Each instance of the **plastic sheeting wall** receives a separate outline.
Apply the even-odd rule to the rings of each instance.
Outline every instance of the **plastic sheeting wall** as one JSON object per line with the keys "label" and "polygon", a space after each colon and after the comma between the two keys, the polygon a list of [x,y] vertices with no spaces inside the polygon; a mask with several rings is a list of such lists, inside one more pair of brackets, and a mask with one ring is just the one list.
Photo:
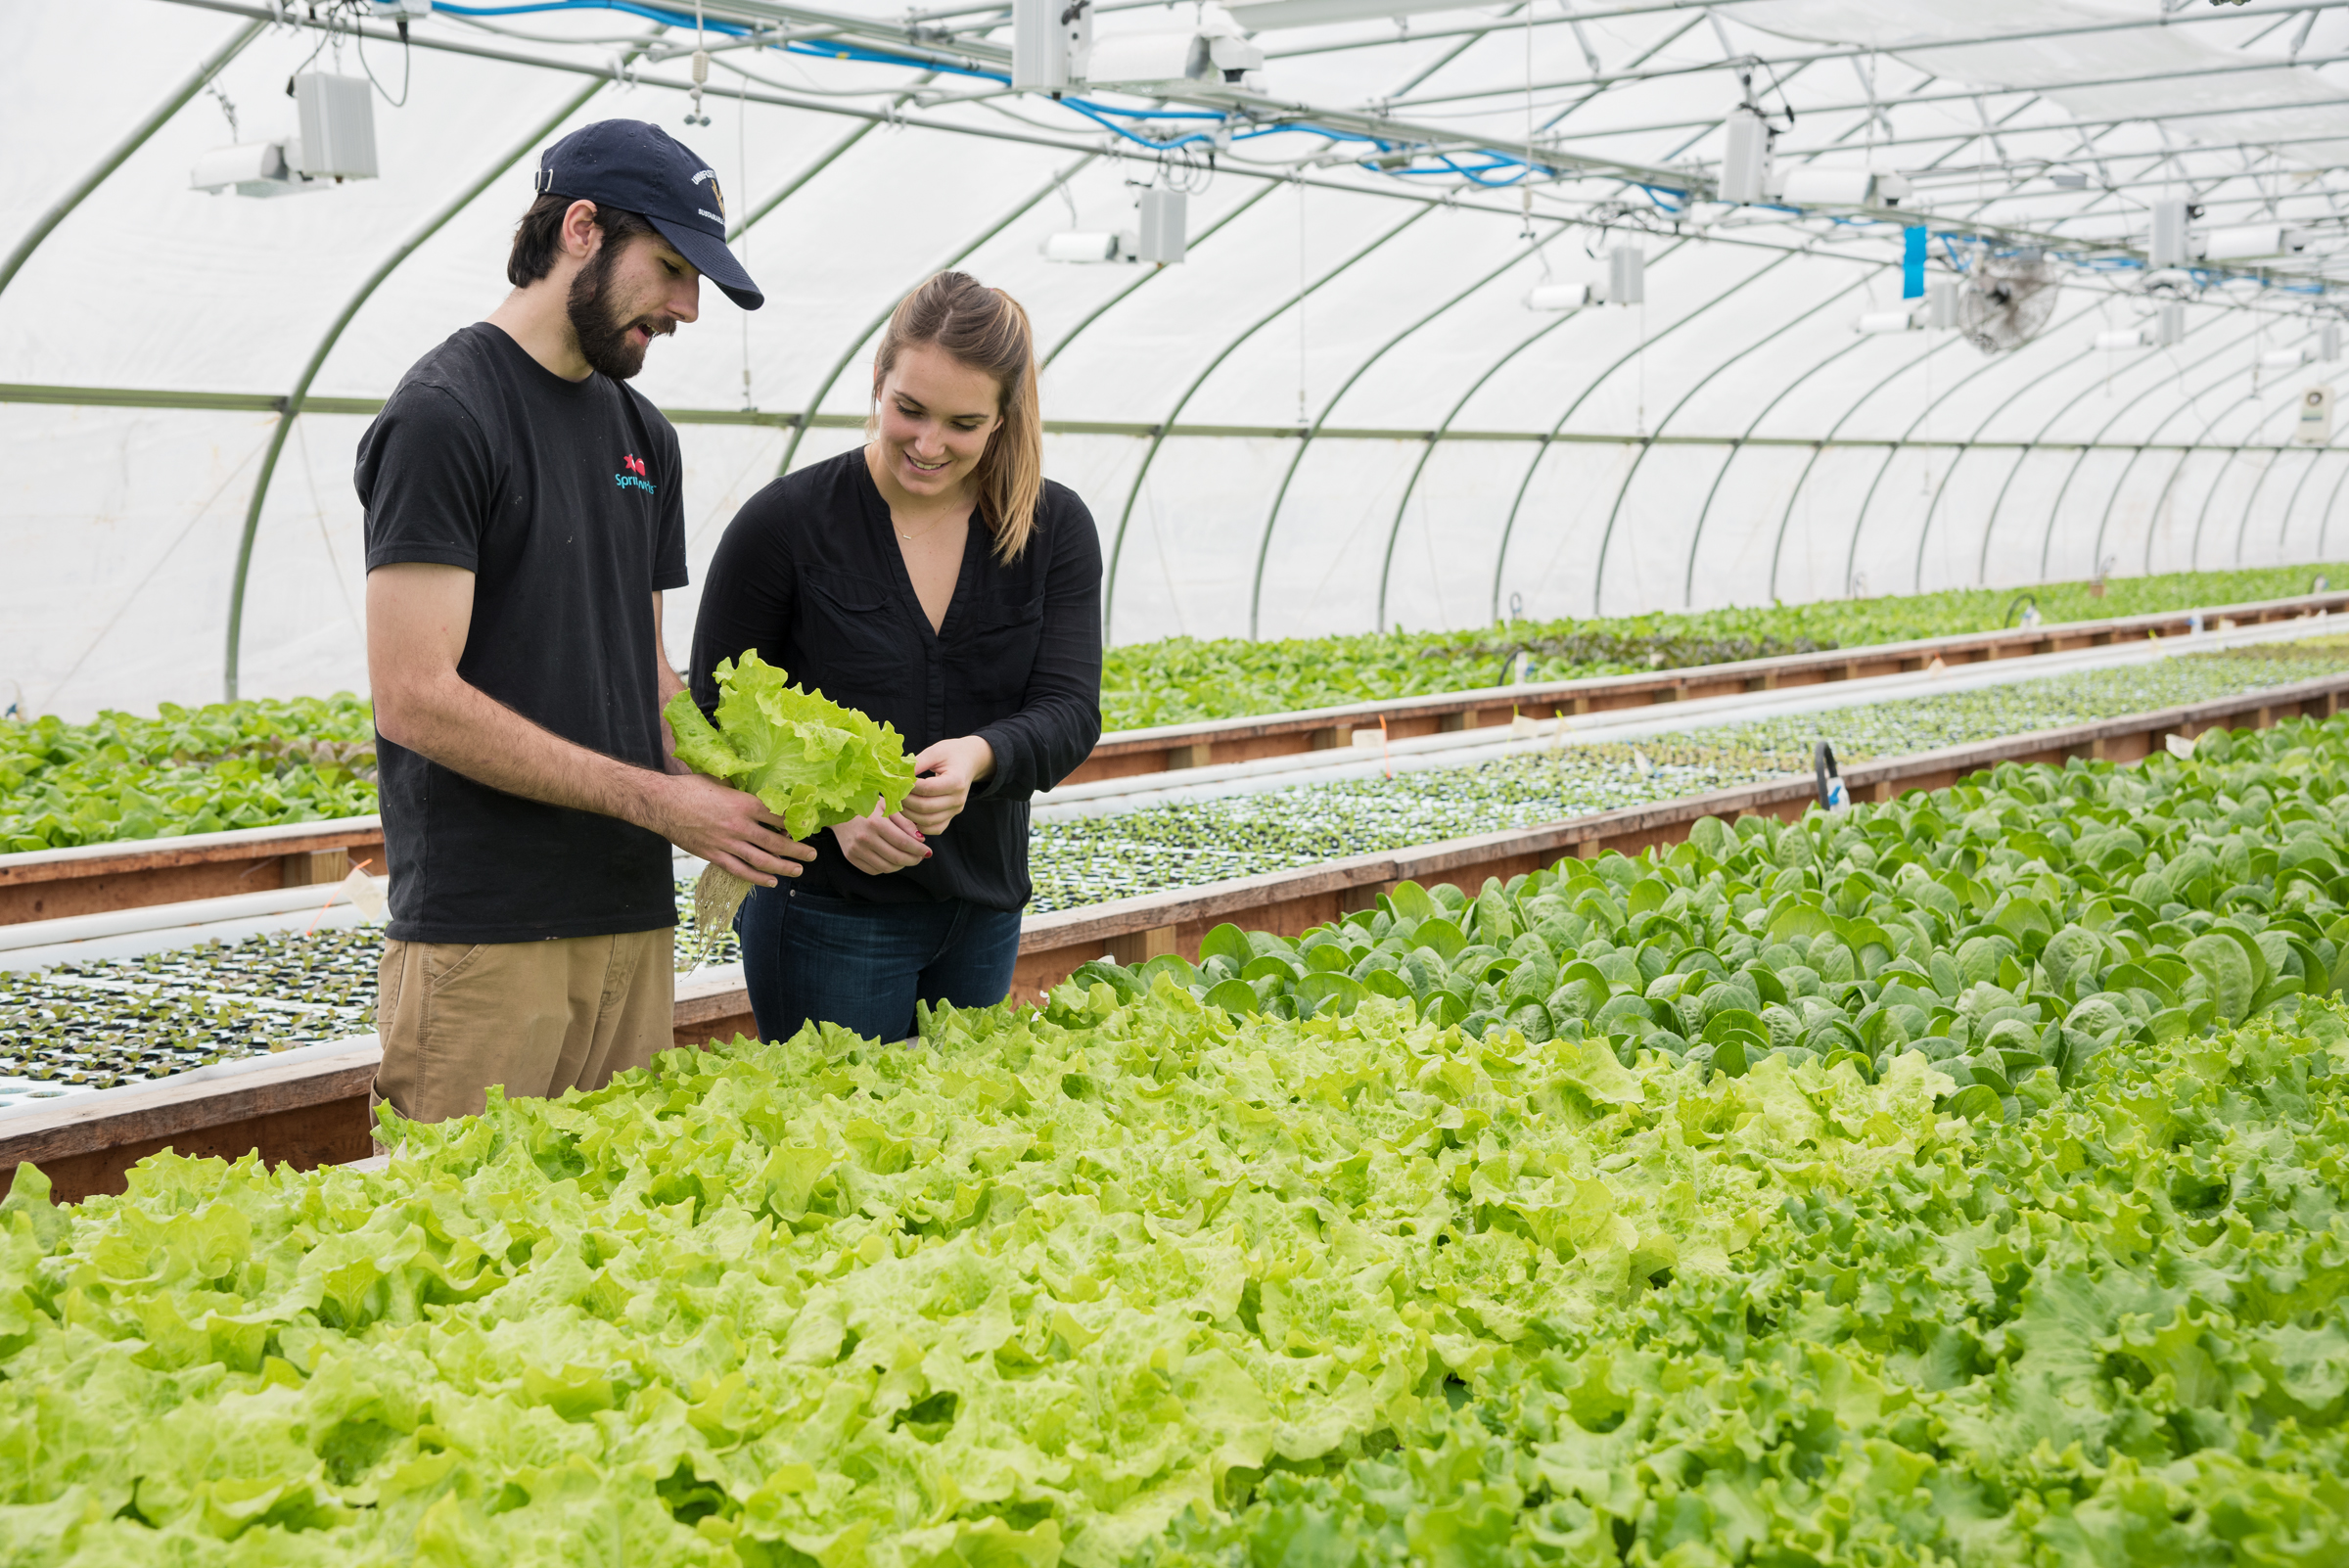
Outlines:
{"label": "plastic sheeting wall", "polygon": [[[1735,242],[1545,228],[1538,254],[1510,203],[1440,205],[1224,173],[1191,202],[1191,257],[1164,271],[1045,264],[1036,247],[1053,230],[1131,225],[1130,165],[1080,153],[885,127],[864,133],[740,242],[770,301],[747,320],[712,291],[700,321],[655,348],[641,387],[680,416],[691,564],[698,576],[732,512],[778,471],[853,447],[854,430],[707,422],[751,400],[763,415],[862,415],[872,330],[901,292],[951,259],[1026,301],[1047,353],[1046,418],[1141,430],[1049,437],[1047,472],[1087,499],[1115,561],[1114,637],[1287,635],[1766,601],[2134,572],[2321,559],[2349,455],[2281,450],[2298,391],[2324,371],[2260,376],[2254,358],[2303,330],[2216,300],[2189,307],[2188,341],[2171,351],[2096,352],[2094,332],[2131,318],[2096,279],[2075,281],[2040,341],[1991,359],[1947,334],[1856,335],[1856,316],[1898,300],[1897,274],[1787,229],[1746,228]],[[185,189],[189,163],[229,137],[217,104],[198,96],[60,224],[0,298],[0,385],[284,395],[371,269],[510,149],[523,155],[388,275],[324,357],[313,396],[379,398],[431,344],[492,306],[538,144],[590,119],[628,114],[673,126],[680,102],[653,88],[603,87],[545,136],[522,146],[586,80],[491,62],[419,53],[407,108],[377,107],[384,178],[285,201],[210,198]],[[0,496],[0,700],[69,715],[217,696],[233,559],[275,412],[0,402],[10,459]],[[0,144],[40,153],[0,161],[0,245],[7,245],[229,29],[227,18],[139,0],[19,11],[0,96]],[[258,517],[244,628],[243,691],[287,694],[362,686],[360,521],[348,475],[364,414],[308,411],[296,419]],[[711,95],[712,127],[688,132],[746,212],[854,135],[863,122]],[[1599,277],[1590,250],[1623,242],[1648,253],[1647,304],[1542,316],[1520,302],[1534,283]],[[266,32],[219,76],[252,136],[279,127],[285,76],[315,40]],[[41,69],[101,34],[123,41],[105,72]],[[668,606],[670,652],[684,656],[698,589]]]}

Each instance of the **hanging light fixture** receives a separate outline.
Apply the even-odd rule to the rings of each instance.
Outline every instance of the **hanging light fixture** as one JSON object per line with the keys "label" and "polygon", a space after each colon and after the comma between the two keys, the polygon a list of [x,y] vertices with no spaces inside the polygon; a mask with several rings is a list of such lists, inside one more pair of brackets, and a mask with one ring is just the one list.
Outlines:
{"label": "hanging light fixture", "polygon": [[1583,308],[1592,302],[1592,291],[1589,285],[1583,283],[1546,283],[1533,287],[1524,298],[1525,308],[1536,311],[1560,312]]}

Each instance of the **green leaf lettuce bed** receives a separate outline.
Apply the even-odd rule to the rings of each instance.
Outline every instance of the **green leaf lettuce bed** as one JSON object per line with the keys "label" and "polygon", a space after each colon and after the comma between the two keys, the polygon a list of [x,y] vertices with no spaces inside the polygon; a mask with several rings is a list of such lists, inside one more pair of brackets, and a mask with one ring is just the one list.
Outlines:
{"label": "green leaf lettuce bed", "polygon": [[2212,573],[2188,573],[1994,589],[1988,588],[1548,622],[1513,621],[1475,630],[1371,632],[1258,641],[1176,637],[1105,650],[1102,709],[1111,730],[1238,716],[1505,684],[1515,679],[1550,681],[1998,629],[2015,623],[2024,605],[2034,603],[2047,622],[2084,621],[2258,601],[2309,593],[2318,577],[2349,582],[2349,568],[2319,564]]}
{"label": "green leaf lettuce bed", "polygon": [[[2349,569],[2317,565],[2039,585],[2024,592],[1984,589],[1702,612],[1498,625],[1485,630],[1352,635],[1255,642],[1179,637],[1106,650],[1102,706],[1110,729],[1251,715],[1496,684],[1511,679],[1523,654],[1526,679],[1550,680],[1996,628],[2029,596],[2052,623],[2305,594],[2318,575],[2349,581]],[[0,718],[0,853],[359,815],[376,810],[373,723],[366,700],[341,692],[330,698],[263,699],[188,708],[166,703],[154,718],[108,711],[89,723]]]}
{"label": "green leaf lettuce bed", "polygon": [[12,1564],[988,1564],[1473,1562],[2328,1562],[2349,1546],[2340,1424],[2349,1373],[2344,1030],[2325,1006],[2169,1048],[2119,1047],[2038,1117],[1982,1127],[1935,1111],[1948,1081],[1912,1052],[1871,1084],[1852,1065],[1766,1059],[1738,1078],[1648,1051],[1627,1069],[1596,1039],[1471,1038],[1382,998],[1342,1017],[1239,1022],[1162,983],[1145,998],[1064,986],[1046,1012],[942,1013],[915,1051],[807,1031],[793,1042],[673,1054],[593,1095],[495,1104],[484,1118],[415,1130],[389,1174],[297,1173],[158,1156],[135,1171],[130,1195],[55,1211],[27,1170],[0,1215],[0,1560]]}
{"label": "green leaf lettuce bed", "polygon": [[110,711],[89,723],[69,724],[48,715],[29,721],[0,718],[0,853],[236,829],[371,813],[376,807],[374,734],[368,704],[346,692],[329,698],[264,699],[188,709],[165,703],[152,719]]}

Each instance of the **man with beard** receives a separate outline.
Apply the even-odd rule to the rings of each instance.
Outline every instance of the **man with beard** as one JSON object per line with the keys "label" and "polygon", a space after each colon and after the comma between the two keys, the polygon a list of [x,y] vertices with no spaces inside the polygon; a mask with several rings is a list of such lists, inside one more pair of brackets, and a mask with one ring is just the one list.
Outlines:
{"label": "man with beard", "polygon": [[725,245],[724,208],[713,170],[653,125],[613,119],[576,131],[546,152],[507,263],[513,291],[486,320],[461,329],[408,371],[359,444],[355,482],[366,513],[368,643],[392,914],[380,972],[378,1026],[384,1049],[373,1097],[417,1122],[482,1112],[490,1084],[518,1097],[595,1087],[671,1043],[673,887],[669,843],[765,886],[812,857],[756,799],[677,764],[660,707],[682,687],[661,638],[661,593],[686,584],[678,441],[670,424],[627,382],[654,340],[695,320],[705,274],[744,310],[763,300]]}

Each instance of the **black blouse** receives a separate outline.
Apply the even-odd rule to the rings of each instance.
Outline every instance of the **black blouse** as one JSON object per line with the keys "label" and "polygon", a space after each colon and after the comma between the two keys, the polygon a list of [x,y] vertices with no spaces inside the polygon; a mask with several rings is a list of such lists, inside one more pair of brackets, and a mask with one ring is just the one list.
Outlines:
{"label": "black blouse", "polygon": [[974,519],[944,627],[934,632],[904,567],[887,509],[858,448],[777,479],[747,502],[727,529],[713,560],[697,621],[691,658],[691,690],[706,713],[716,705],[714,666],[750,648],[803,685],[895,726],[913,754],[942,739],[979,734],[993,748],[994,773],[975,788],[963,812],[930,843],[934,854],[919,865],[877,878],[849,865],[830,831],[815,835],[816,857],[796,884],[810,893],[862,901],[914,902],[963,899],[991,909],[1020,910],[1031,897],[1027,850],[1030,794],[1050,788],[1085,760],[1100,735],[1100,548],[1093,519],[1072,490],[1046,482],[1030,542],[1016,561],[999,561],[990,532]]}

